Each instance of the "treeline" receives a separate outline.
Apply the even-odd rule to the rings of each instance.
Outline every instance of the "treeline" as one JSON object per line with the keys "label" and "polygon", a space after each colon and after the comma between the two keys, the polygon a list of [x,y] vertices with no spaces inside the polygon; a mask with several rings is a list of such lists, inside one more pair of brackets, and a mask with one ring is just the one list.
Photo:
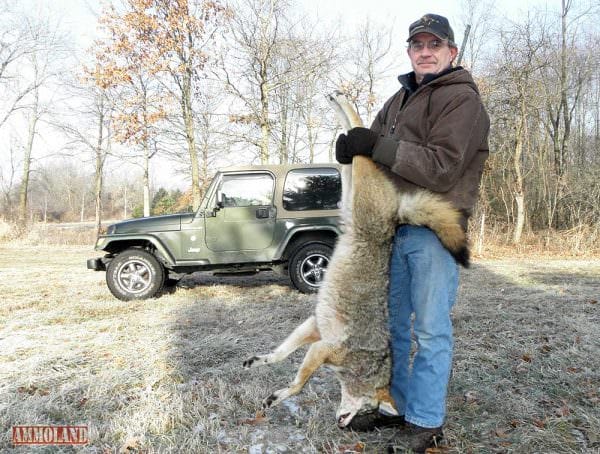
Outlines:
{"label": "treeline", "polygon": [[[291,0],[237,0],[230,2],[183,0],[115,0],[100,11],[96,43],[74,62],[68,36],[49,10],[35,15],[19,9],[19,2],[5,0],[0,17],[0,136],[3,140],[0,215],[23,224],[32,219],[74,220],[95,218],[98,230],[103,219],[155,214],[196,207],[216,167],[234,163],[331,162],[335,138],[340,131],[323,94],[341,88],[354,103],[368,124],[387,97],[397,89],[395,74],[408,69],[404,46],[405,29],[395,30],[366,20],[361,26],[340,28],[308,16]],[[461,17],[450,17],[458,40],[469,23],[472,31],[463,46],[463,63],[475,76],[492,120],[490,159],[484,176],[481,198],[472,226],[482,240],[484,231],[500,232],[510,242],[521,243],[524,233],[588,229],[590,239],[598,234],[600,193],[600,57],[591,44],[600,40],[600,7],[597,2],[556,0],[544,10],[532,9],[512,18],[503,18],[491,1],[463,0]],[[152,179],[168,163],[188,185],[185,194],[164,193]]]}

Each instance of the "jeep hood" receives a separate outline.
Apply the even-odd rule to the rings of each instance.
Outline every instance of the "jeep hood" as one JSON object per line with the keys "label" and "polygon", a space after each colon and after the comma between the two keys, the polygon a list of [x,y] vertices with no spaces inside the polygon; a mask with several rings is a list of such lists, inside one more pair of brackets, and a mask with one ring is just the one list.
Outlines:
{"label": "jeep hood", "polygon": [[192,221],[194,217],[194,213],[187,213],[185,214],[154,216],[145,218],[128,220],[111,225],[108,229],[108,234],[119,234],[142,233],[173,231],[181,230],[181,225]]}

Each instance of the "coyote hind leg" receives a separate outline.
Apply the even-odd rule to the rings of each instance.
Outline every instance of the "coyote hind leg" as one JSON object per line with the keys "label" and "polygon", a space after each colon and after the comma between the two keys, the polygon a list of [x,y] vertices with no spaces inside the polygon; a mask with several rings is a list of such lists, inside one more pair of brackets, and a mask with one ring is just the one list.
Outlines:
{"label": "coyote hind leg", "polygon": [[289,356],[293,352],[300,347],[306,344],[315,342],[321,339],[318,329],[315,316],[311,316],[300,325],[272,352],[268,354],[254,356],[244,361],[243,366],[245,368],[255,367],[260,365],[273,363],[281,361]]}
{"label": "coyote hind leg", "polygon": [[275,405],[287,398],[293,395],[298,394],[308,380],[312,375],[322,364],[326,363],[334,351],[333,346],[322,341],[319,341],[312,344],[306,354],[294,380],[290,383],[288,387],[277,390],[264,400],[262,406],[264,410]]}

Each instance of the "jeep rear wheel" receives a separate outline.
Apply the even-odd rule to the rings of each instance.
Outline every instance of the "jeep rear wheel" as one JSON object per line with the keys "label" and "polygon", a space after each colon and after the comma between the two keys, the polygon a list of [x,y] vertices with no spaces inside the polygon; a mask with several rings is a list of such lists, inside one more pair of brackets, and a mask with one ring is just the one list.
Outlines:
{"label": "jeep rear wheel", "polygon": [[109,264],[107,268],[106,277],[107,284],[112,294],[119,299],[125,301],[150,298],[154,296],[162,289],[165,278],[165,272],[163,267],[153,255],[141,249],[127,249],[116,256]]}
{"label": "jeep rear wheel", "polygon": [[304,293],[313,293],[317,292],[323,280],[332,252],[332,248],[327,245],[319,243],[313,243],[304,246],[298,249],[291,258],[289,268],[289,272],[292,282],[297,289]]}

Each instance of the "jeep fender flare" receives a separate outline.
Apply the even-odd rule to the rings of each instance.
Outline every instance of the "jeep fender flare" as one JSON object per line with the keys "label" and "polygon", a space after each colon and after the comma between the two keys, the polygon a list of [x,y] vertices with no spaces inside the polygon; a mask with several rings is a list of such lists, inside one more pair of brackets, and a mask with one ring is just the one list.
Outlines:
{"label": "jeep fender flare", "polygon": [[[117,253],[130,247],[145,246],[150,243],[158,254],[157,259],[163,261],[165,266],[175,266],[176,262],[174,257],[158,238],[153,235],[145,234],[125,235],[111,236],[103,236],[99,238],[96,249],[101,249],[110,253]],[[104,242],[100,243],[101,238]]]}
{"label": "jeep fender flare", "polygon": [[287,256],[297,248],[300,242],[296,244],[296,239],[302,236],[309,236],[314,238],[314,242],[328,244],[332,245],[331,242],[326,241],[322,238],[319,238],[320,234],[325,234],[335,240],[341,233],[340,229],[335,226],[301,226],[288,231],[285,237],[281,242],[274,256],[275,261],[287,258]]}

